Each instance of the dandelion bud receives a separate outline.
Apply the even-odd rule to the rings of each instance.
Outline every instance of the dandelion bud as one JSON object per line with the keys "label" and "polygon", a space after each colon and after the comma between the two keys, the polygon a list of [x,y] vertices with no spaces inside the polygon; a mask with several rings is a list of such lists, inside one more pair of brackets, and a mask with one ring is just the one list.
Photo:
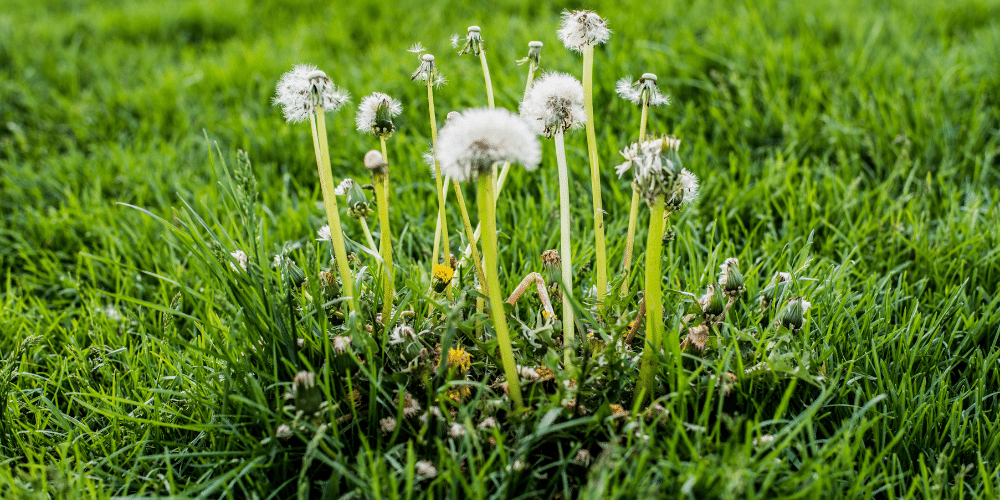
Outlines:
{"label": "dandelion bud", "polygon": [[[683,170],[677,152],[681,141],[675,137],[665,136],[664,137],[633,144],[620,153],[627,161],[616,167],[616,173],[620,176],[631,169],[634,173],[633,185],[651,206],[661,196],[668,202],[678,191],[685,192],[680,180]],[[678,207],[683,197],[683,193],[676,203]],[[697,189],[697,180],[694,178],[694,189]]]}
{"label": "dandelion bud", "polygon": [[777,298],[780,300],[785,290],[792,280],[791,274],[786,272],[778,272],[772,279],[771,283],[761,291],[760,300],[760,305],[761,309],[765,309]]}
{"label": "dandelion bud", "polygon": [[372,211],[363,189],[361,185],[352,179],[348,178],[343,181],[335,190],[335,194],[339,196],[347,196],[348,214],[357,219],[367,218]]}
{"label": "dandelion bud", "polygon": [[375,92],[365,97],[360,104],[356,117],[357,130],[364,133],[368,133],[378,137],[387,138],[392,135],[395,129],[392,119],[402,112],[402,106],[399,101],[383,93]]}
{"label": "dandelion bud", "polygon": [[[466,41],[457,55],[471,54],[477,56],[484,50],[483,41],[481,34],[481,30],[479,26],[470,26],[468,28]],[[457,45],[457,40],[453,39],[453,45]]]}
{"label": "dandelion bud", "polygon": [[541,259],[546,273],[546,280],[550,283],[554,284],[561,281],[561,260],[558,251],[554,249],[544,251],[541,255]]}
{"label": "dandelion bud", "polygon": [[286,394],[286,398],[293,400],[296,410],[301,412],[306,415],[312,415],[319,411],[323,402],[323,395],[320,387],[316,385],[315,379],[316,375],[314,372],[300,371],[294,378],[291,390]]}
{"label": "dandelion bud", "polygon": [[804,315],[811,305],[808,301],[806,301],[801,297],[794,297],[789,299],[784,308],[778,314],[774,324],[775,328],[784,327],[794,333],[802,329],[805,322]]}
{"label": "dandelion bud", "polygon": [[455,271],[453,268],[442,264],[435,264],[433,267],[433,287],[436,293],[440,293],[445,290],[448,284],[452,281]]}
{"label": "dandelion bud", "polygon": [[380,151],[376,150],[371,150],[364,156],[364,164],[367,169],[371,171],[373,175],[383,175],[387,172],[388,164]]}
{"label": "dandelion bud", "polygon": [[630,77],[626,77],[619,80],[616,84],[616,91],[620,97],[640,106],[645,102],[646,105],[652,107],[669,105],[669,97],[661,94],[657,86],[657,78],[655,74],[645,72],[639,80],[633,83]]}
{"label": "dandelion bud", "polygon": [[743,277],[738,268],[739,264],[737,258],[727,258],[724,263],[720,266],[720,273],[718,283],[724,290],[726,296],[733,297],[739,297],[745,290],[744,281]]}
{"label": "dandelion bud", "polygon": [[721,286],[714,284],[709,284],[706,290],[706,294],[702,296],[699,300],[702,308],[705,321],[709,323],[716,323],[720,322],[725,312],[725,297]]}

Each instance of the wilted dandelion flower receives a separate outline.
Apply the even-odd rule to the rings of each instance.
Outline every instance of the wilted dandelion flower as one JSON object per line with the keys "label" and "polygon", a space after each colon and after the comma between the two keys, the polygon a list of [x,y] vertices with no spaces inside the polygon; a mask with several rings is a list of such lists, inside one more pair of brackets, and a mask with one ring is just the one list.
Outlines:
{"label": "wilted dandelion flower", "polygon": [[677,152],[680,143],[679,139],[672,137],[664,137],[638,143],[634,143],[620,153],[627,160],[616,168],[616,173],[620,176],[629,170],[633,170],[635,179],[633,185],[651,206],[661,195],[668,201],[677,190],[680,185],[679,180],[683,169]]}
{"label": "wilted dandelion flower", "polygon": [[745,289],[743,276],[739,270],[739,263],[737,259],[732,257],[726,259],[720,267],[720,273],[718,281],[719,285],[723,287],[726,295],[733,297],[740,296]]}
{"label": "wilted dandelion flower", "polygon": [[364,133],[368,133],[380,137],[388,137],[396,130],[392,120],[402,112],[402,106],[399,101],[384,93],[374,92],[361,100],[356,117],[357,130]]}
{"label": "wilted dandelion flower", "polygon": [[576,11],[564,11],[562,15],[563,20],[560,28],[557,33],[559,38],[569,49],[580,52],[586,47],[605,43],[609,40],[611,31],[607,26],[607,21],[594,12],[587,10],[578,10]]}
{"label": "wilted dandelion flower", "polygon": [[644,97],[647,96],[647,105],[651,107],[661,106],[670,104],[669,97],[662,94],[658,88],[656,75],[649,73],[642,75],[639,80],[633,83],[631,77],[626,77],[619,80],[616,85],[616,90],[619,96],[637,105],[642,105]]}
{"label": "wilted dandelion flower", "polygon": [[419,56],[420,64],[416,70],[411,75],[411,81],[428,82],[435,87],[439,87],[446,83],[446,79],[442,76],[438,74],[435,62],[435,57],[431,54],[425,54]]}
{"label": "wilted dandelion flower", "polygon": [[501,108],[492,109],[479,108],[468,110],[449,120],[441,130],[438,140],[437,158],[443,174],[459,181],[468,181],[474,179],[479,175],[489,173],[494,163],[503,162],[517,163],[532,171],[538,164],[541,158],[540,143],[528,124],[521,118],[509,111]]}
{"label": "wilted dandelion flower", "polygon": [[812,305],[801,297],[794,297],[788,300],[784,308],[780,311],[774,324],[775,328],[783,326],[794,333],[802,329],[806,321],[804,315]]}
{"label": "wilted dandelion flower", "polygon": [[404,417],[411,418],[418,415],[421,411],[421,407],[419,403],[414,399],[410,393],[405,393],[404,398],[404,404],[403,413]]}
{"label": "wilted dandelion flower", "polygon": [[273,105],[280,106],[287,122],[293,123],[307,120],[315,110],[317,106],[322,106],[327,111],[336,111],[350,99],[350,94],[336,87],[322,71],[317,70],[316,66],[301,63],[282,76],[277,84],[276,93],[273,99]]}
{"label": "wilted dandelion flower", "polygon": [[586,120],[586,115],[583,102],[584,97],[582,84],[574,77],[564,73],[552,72],[546,74],[533,83],[520,107],[520,115],[535,128],[535,132],[550,138],[558,131],[565,131],[569,129],[582,127]]}

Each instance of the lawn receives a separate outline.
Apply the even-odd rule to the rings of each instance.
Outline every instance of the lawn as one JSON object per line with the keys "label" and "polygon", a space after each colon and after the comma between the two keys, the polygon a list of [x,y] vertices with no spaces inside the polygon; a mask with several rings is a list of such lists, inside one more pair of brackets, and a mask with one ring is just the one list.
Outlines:
{"label": "lawn", "polygon": [[[595,2],[249,1],[196,0],[99,2],[6,0],[0,23],[0,498],[353,498],[358,497],[549,498],[998,498],[1000,487],[1000,0],[891,0]],[[590,291],[597,275],[587,138],[583,130],[566,131],[578,339],[564,364],[560,320],[546,316],[534,288],[506,310],[519,365],[527,410],[518,411],[505,391],[494,321],[476,312],[477,291],[469,264],[459,271],[453,299],[429,292],[437,207],[436,182],[422,156],[430,147],[426,87],[409,79],[420,61],[407,48],[421,41],[448,82],[434,91],[438,126],[448,112],[487,105],[479,58],[456,54],[448,38],[480,25],[497,106],[517,111],[526,85],[528,41],[542,40],[541,70],[581,75],[581,59],[555,36],[563,9],[591,8],[608,20],[612,38],[594,51],[594,117],[612,290],[628,289],[599,304]],[[403,104],[386,147],[391,179],[389,218],[395,267],[395,321],[421,333],[413,342],[390,346],[376,314],[382,289],[377,259],[365,253],[361,225],[341,211],[363,304],[351,321],[329,278],[331,248],[315,234],[327,222],[308,125],[287,123],[272,102],[278,78],[298,63],[316,64],[353,99],[343,110],[325,114],[333,175],[371,182],[362,158],[380,142],[355,130],[355,107],[372,91],[386,92]],[[671,105],[649,109],[649,132],[678,136],[684,166],[700,178],[700,196],[671,217],[661,260],[666,342],[685,341],[650,359],[658,374],[652,395],[636,390],[646,323],[629,349],[620,345],[639,313],[649,211],[642,202],[632,274],[621,276],[631,195],[630,174],[614,175],[623,150],[638,138],[640,109],[614,93],[617,79],[654,72]],[[560,246],[559,186],[554,141],[543,138],[539,170],[512,169],[496,204],[500,288],[505,298],[529,272],[554,278],[539,256]],[[700,349],[694,349],[689,314],[730,257],[737,257],[746,287]],[[802,330],[773,327],[783,300],[759,306],[767,294],[810,301]],[[452,190],[447,212],[452,254],[468,243]],[[479,199],[473,182],[464,189],[474,226]],[[316,373],[315,391],[292,380],[302,371]],[[251,256],[245,273],[229,255],[238,249]],[[323,401],[321,412],[302,411],[309,395]],[[792,273],[792,281],[773,287],[778,272]],[[382,227],[374,214],[367,222],[378,237]],[[334,340],[351,339],[345,353]]]}

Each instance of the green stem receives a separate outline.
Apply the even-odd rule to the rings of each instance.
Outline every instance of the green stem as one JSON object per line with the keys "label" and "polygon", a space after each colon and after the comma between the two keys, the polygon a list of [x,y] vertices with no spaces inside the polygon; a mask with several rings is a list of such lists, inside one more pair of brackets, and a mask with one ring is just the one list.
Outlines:
{"label": "green stem", "polygon": [[664,199],[660,195],[650,207],[650,215],[649,232],[647,241],[645,269],[646,339],[642,356],[640,376],[638,387],[641,398],[653,397],[655,386],[655,368],[657,355],[662,349],[664,328],[663,321],[661,282],[661,263],[664,203]]}
{"label": "green stem", "polygon": [[[388,195],[389,191],[388,166],[383,174],[377,174],[373,176],[373,185],[375,189],[379,214],[380,226],[380,245],[379,250],[383,260],[383,276],[384,280],[383,287],[383,326],[387,332],[391,319],[392,307],[395,294],[394,286],[391,238],[391,232],[389,224],[389,206]],[[385,137],[380,137],[383,156],[387,160]]]}
{"label": "green stem", "polygon": [[[622,284],[621,295],[626,295],[628,291],[628,283],[627,279],[631,266],[631,260],[633,252],[640,198],[638,190],[633,187],[633,191],[630,208],[625,251],[623,262],[623,275],[627,278]],[[639,136],[639,141],[640,145],[644,141],[648,118],[648,93],[644,93],[643,97]]]}
{"label": "green stem", "polygon": [[[456,199],[459,205],[463,222],[467,236],[471,241],[474,235],[464,196],[459,183],[456,180],[453,184],[456,195]],[[481,284],[484,288],[486,282],[481,260],[476,245],[470,245],[471,257],[474,263],[474,267]]]}
{"label": "green stem", "polygon": [[484,75],[488,104],[489,108],[493,108],[495,107],[493,90],[491,80],[490,74],[485,54],[485,50],[480,50],[479,55]]}
{"label": "green stem", "polygon": [[[442,180],[442,174],[439,163],[436,158],[436,147],[437,131],[436,118],[434,110],[434,99],[432,82],[429,78],[427,82],[428,104],[431,128],[432,150],[434,155],[435,180],[439,206],[438,217],[438,226],[440,226],[443,245],[444,260],[450,267],[450,251],[449,236],[447,224],[445,199],[444,194],[444,188]],[[431,276],[433,274],[433,265],[438,263],[438,246],[436,239],[432,256]],[[446,293],[449,300],[453,299],[453,292],[451,283],[447,283]]]}
{"label": "green stem", "polygon": [[[367,223],[365,218],[361,217],[359,220],[361,224],[368,244],[371,251],[375,253],[378,253],[378,248],[374,241]],[[381,258],[380,254],[378,258]]]}
{"label": "green stem", "polygon": [[350,311],[355,311],[357,304],[354,294],[353,280],[347,260],[347,256],[334,187],[334,183],[329,158],[329,153],[325,123],[325,113],[322,106],[318,106],[315,113],[311,116],[311,123],[314,142],[314,149],[317,154],[317,162],[322,193],[337,265],[342,282],[343,295],[349,297],[348,304]]}
{"label": "green stem", "polygon": [[593,199],[597,281],[597,296],[602,301],[607,291],[607,265],[605,237],[603,223],[603,214],[600,175],[595,132],[593,102],[593,58],[594,50],[593,45],[588,45],[583,52],[583,73],[584,103],[587,116],[586,130],[590,163],[591,183]]}
{"label": "green stem", "polygon": [[571,227],[569,197],[569,183],[563,134],[560,129],[554,136],[557,160],[559,185],[560,219],[561,224],[560,229],[561,242],[560,251],[562,283],[560,287],[562,296],[563,316],[564,364],[567,370],[572,367],[572,351],[575,327],[574,313],[569,300],[572,296],[573,289],[572,270],[572,259],[570,233]]}
{"label": "green stem", "polygon": [[517,371],[513,356],[511,340],[508,331],[504,306],[499,284],[495,210],[494,205],[491,201],[493,197],[494,183],[488,175],[480,175],[478,182],[478,192],[477,201],[481,221],[485,226],[485,233],[483,237],[483,250],[485,262],[484,268],[490,306],[503,366],[506,376],[509,394],[515,410],[520,410],[523,406]]}

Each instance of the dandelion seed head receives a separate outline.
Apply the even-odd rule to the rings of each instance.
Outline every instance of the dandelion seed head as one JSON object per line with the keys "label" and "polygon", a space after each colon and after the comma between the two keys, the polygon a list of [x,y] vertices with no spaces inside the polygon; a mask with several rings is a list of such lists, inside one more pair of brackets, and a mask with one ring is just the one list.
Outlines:
{"label": "dandelion seed head", "polygon": [[449,436],[454,439],[458,439],[466,435],[466,430],[464,426],[457,422],[455,422],[450,425],[449,432]]}
{"label": "dandelion seed head", "polygon": [[424,460],[416,462],[415,467],[415,471],[418,475],[422,476],[431,477],[437,475],[437,470],[433,463],[427,460]]}
{"label": "dandelion seed head", "polygon": [[641,106],[643,102],[644,96],[648,99],[647,104],[650,107],[655,107],[669,105],[669,97],[661,93],[656,83],[657,79],[655,74],[647,73],[634,83],[630,77],[626,77],[617,81],[616,86],[616,92],[623,98],[637,105]]}
{"label": "dandelion seed head", "polygon": [[294,123],[306,120],[314,113],[318,106],[322,106],[325,111],[335,111],[341,108],[350,98],[350,94],[336,87],[322,71],[317,70],[316,66],[305,64],[299,64],[280,78],[276,87],[276,93],[272,100],[274,106],[280,106],[287,122]]}
{"label": "dandelion seed head", "polygon": [[358,108],[356,119],[357,131],[370,134],[380,137],[388,137],[396,130],[392,120],[402,112],[402,105],[399,101],[384,93],[376,92],[363,98]]}
{"label": "dandelion seed head", "polygon": [[[661,195],[667,201],[671,201],[675,193],[681,192],[683,196],[683,191],[677,191],[680,185],[680,177],[683,169],[677,152],[681,141],[674,137],[667,136],[638,143],[634,143],[619,153],[627,160],[616,167],[616,173],[620,176],[631,169],[635,175],[633,185],[651,206]],[[692,181],[688,178],[688,187]]]}
{"label": "dandelion seed head", "polygon": [[290,426],[286,424],[282,424],[278,426],[275,432],[276,438],[283,440],[287,440],[293,436],[293,432]]}
{"label": "dandelion seed head", "polygon": [[585,47],[606,43],[609,39],[612,31],[607,27],[607,21],[594,12],[587,10],[578,10],[576,11],[564,11],[562,15],[563,20],[560,28],[557,33],[560,40],[564,43],[566,47],[574,51],[582,52]]}
{"label": "dandelion seed head", "polygon": [[388,344],[393,345],[400,344],[406,341],[416,339],[417,335],[414,329],[408,325],[402,324],[393,329],[388,341]]}
{"label": "dandelion seed head", "polygon": [[503,108],[479,108],[468,110],[456,117],[449,119],[439,133],[437,147],[437,160],[443,174],[459,181],[468,181],[477,178],[481,174],[490,172],[493,164],[499,162],[518,163],[530,171],[536,168],[541,158],[541,151],[539,141],[527,123],[517,115]]}
{"label": "dandelion seed head", "polygon": [[344,335],[334,336],[333,343],[333,351],[337,354],[342,354],[346,352],[352,344],[352,340],[351,337]]}
{"label": "dandelion seed head", "polygon": [[330,227],[329,225],[325,225],[316,232],[318,236],[317,241],[331,241],[332,237]]}
{"label": "dandelion seed head", "polygon": [[390,416],[382,419],[379,421],[381,430],[384,434],[388,434],[393,432],[397,425],[396,419]]}
{"label": "dandelion seed head", "polygon": [[520,114],[535,130],[539,134],[551,138],[556,132],[582,127],[586,121],[586,116],[583,100],[583,86],[575,77],[564,73],[552,72],[546,74],[534,82],[520,106]]}
{"label": "dandelion seed head", "polygon": [[364,156],[364,166],[374,174],[380,174],[385,172],[388,168],[388,164],[381,152],[377,150],[371,150]]}
{"label": "dandelion seed head", "polygon": [[342,181],[334,190],[335,195],[339,196],[343,196],[347,194],[352,187],[353,187],[355,183],[354,179],[348,178]]}

